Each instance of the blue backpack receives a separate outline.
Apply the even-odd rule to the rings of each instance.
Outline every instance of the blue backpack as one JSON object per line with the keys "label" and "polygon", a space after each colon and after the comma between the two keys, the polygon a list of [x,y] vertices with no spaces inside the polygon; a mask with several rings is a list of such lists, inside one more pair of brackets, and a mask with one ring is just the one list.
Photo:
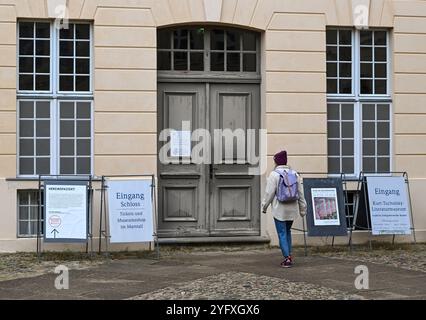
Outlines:
{"label": "blue backpack", "polygon": [[282,171],[275,170],[280,176],[276,193],[277,200],[284,203],[288,203],[293,202],[299,200],[298,183],[298,177],[296,171],[291,169]]}

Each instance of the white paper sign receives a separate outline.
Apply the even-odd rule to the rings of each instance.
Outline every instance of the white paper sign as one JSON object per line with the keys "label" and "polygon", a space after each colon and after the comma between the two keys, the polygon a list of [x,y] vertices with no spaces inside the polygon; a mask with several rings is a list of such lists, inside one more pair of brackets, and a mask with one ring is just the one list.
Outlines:
{"label": "white paper sign", "polygon": [[68,185],[46,184],[45,189],[45,241],[56,241],[60,242],[63,240],[68,242],[87,240],[87,185]]}
{"label": "white paper sign", "polygon": [[109,225],[111,238],[111,243],[120,243],[149,242],[154,241],[153,232],[153,225],[152,194],[151,180],[114,180],[108,182]]}
{"label": "white paper sign", "polygon": [[338,205],[337,192],[335,188],[311,188],[314,222],[314,226],[331,226],[340,225],[339,210]]}
{"label": "white paper sign", "polygon": [[175,131],[171,131],[171,156],[174,157],[190,157],[191,155],[191,131],[177,131],[173,130]]}
{"label": "white paper sign", "polygon": [[403,177],[367,177],[368,192],[372,229],[372,235],[394,234],[407,235],[411,234],[411,229],[409,205],[406,183]]}

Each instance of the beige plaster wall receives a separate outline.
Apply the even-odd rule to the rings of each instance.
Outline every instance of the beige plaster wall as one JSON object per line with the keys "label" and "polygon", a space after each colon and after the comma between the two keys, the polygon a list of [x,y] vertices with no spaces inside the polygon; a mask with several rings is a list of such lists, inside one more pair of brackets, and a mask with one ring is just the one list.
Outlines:
{"label": "beige plaster wall", "polygon": [[[94,129],[95,133],[94,170],[95,175],[156,173],[156,98],[156,27],[189,23],[234,25],[257,30],[262,33],[263,88],[262,97],[264,114],[261,121],[268,130],[268,163],[271,170],[272,154],[285,147],[290,155],[290,162],[302,171],[327,172],[326,86],[325,37],[326,26],[353,26],[352,0],[144,0],[68,0],[70,19],[92,20],[94,25],[94,104],[95,108]],[[422,192],[426,187],[426,144],[426,30],[426,1],[367,0],[370,9],[369,26],[393,28],[393,53],[394,165],[393,170],[408,171],[412,181],[412,192],[416,225],[426,240],[426,205],[422,198]],[[16,209],[16,189],[25,187],[25,182],[7,182],[3,179],[16,177],[16,20],[22,18],[44,19],[53,18],[49,4],[60,0],[0,0],[0,199],[3,204],[0,209],[4,222],[0,226],[0,250],[25,248],[31,240],[16,240]],[[275,234],[270,217],[262,216],[262,233],[270,235],[276,245]]]}

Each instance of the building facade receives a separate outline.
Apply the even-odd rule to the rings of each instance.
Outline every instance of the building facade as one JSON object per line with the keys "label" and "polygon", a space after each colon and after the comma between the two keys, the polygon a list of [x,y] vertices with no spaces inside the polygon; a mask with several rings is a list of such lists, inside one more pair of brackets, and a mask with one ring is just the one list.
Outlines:
{"label": "building facade", "polygon": [[[426,203],[422,197],[426,186],[426,6],[426,1],[394,0],[98,0],[0,0],[0,251],[19,251],[36,250],[38,175],[91,175],[95,178],[103,175],[156,174],[158,181],[158,230],[164,242],[221,240],[277,241],[271,216],[260,215],[260,201],[268,172],[273,168],[272,154],[283,149],[289,152],[289,162],[306,176],[341,176],[356,179],[360,173],[408,172],[417,240],[426,240]],[[174,128],[182,132],[203,129],[211,134],[217,129],[267,130],[267,170],[259,175],[248,173],[248,143],[243,155],[237,154],[238,144],[220,148],[227,163],[198,163],[179,153],[172,164],[162,162],[161,151],[168,141],[162,141],[162,131]],[[95,182],[93,229],[98,230],[100,197],[98,182]],[[367,239],[369,232],[358,232],[355,237],[360,241]],[[302,238],[299,233],[294,239],[301,244]],[[313,243],[322,243],[317,239],[308,239]],[[205,150],[212,151],[214,143]],[[261,139],[256,133],[255,143]]]}

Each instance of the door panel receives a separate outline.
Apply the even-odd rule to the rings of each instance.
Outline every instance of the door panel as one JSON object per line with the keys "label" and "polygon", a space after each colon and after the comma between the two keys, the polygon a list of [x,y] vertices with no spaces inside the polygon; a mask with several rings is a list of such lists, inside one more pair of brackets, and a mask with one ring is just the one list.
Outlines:
{"label": "door panel", "polygon": [[[178,163],[170,164],[164,164],[158,161],[159,177],[159,219],[158,223],[159,237],[175,237],[208,236],[208,227],[206,221],[206,185],[205,164],[198,165],[191,163],[189,158],[171,158]],[[205,93],[205,85],[199,84],[158,84],[158,116],[159,132],[166,129],[182,130],[182,121],[190,121],[190,130],[205,127],[206,98]],[[168,142],[158,142],[158,151]],[[183,163],[184,159],[189,163]]]}
{"label": "door panel", "polygon": [[[247,150],[247,134],[242,135],[243,140],[239,140],[231,135],[229,139],[233,138],[233,143],[226,143],[223,138],[221,149],[216,140],[213,153],[222,150],[222,156],[215,155],[215,159],[220,158],[226,162],[222,164],[214,164],[210,166],[210,181],[209,185],[211,197],[210,202],[210,235],[215,236],[260,235],[259,215],[260,209],[259,176],[249,175],[248,170],[250,166],[248,162],[247,153],[252,151]],[[228,129],[232,131],[241,130],[256,129],[257,135],[260,124],[260,102],[258,85],[228,85],[210,85],[210,125],[211,131],[218,129]]]}
{"label": "door panel", "polygon": [[164,114],[165,112],[164,124],[165,128],[171,128],[177,130],[181,130],[183,121],[189,122],[197,126],[196,114],[197,108],[197,92],[184,92],[186,93],[178,92],[164,92]]}
{"label": "door panel", "polygon": [[175,221],[196,222],[198,218],[198,213],[197,215],[196,208],[198,203],[196,193],[196,185],[181,185],[173,184],[173,186],[164,186],[164,214],[164,222]]}
{"label": "door panel", "polygon": [[[244,131],[251,127],[251,109],[252,95],[249,93],[220,92],[214,89],[218,86],[213,86],[212,94],[216,94],[216,97],[212,97],[212,106],[218,103],[217,110],[212,111],[218,113],[218,123],[214,126],[223,130],[228,129],[234,132],[237,130],[242,130]],[[239,144],[236,138],[232,144],[224,144],[222,147],[222,160],[234,160],[234,159],[246,162],[246,144]]]}

